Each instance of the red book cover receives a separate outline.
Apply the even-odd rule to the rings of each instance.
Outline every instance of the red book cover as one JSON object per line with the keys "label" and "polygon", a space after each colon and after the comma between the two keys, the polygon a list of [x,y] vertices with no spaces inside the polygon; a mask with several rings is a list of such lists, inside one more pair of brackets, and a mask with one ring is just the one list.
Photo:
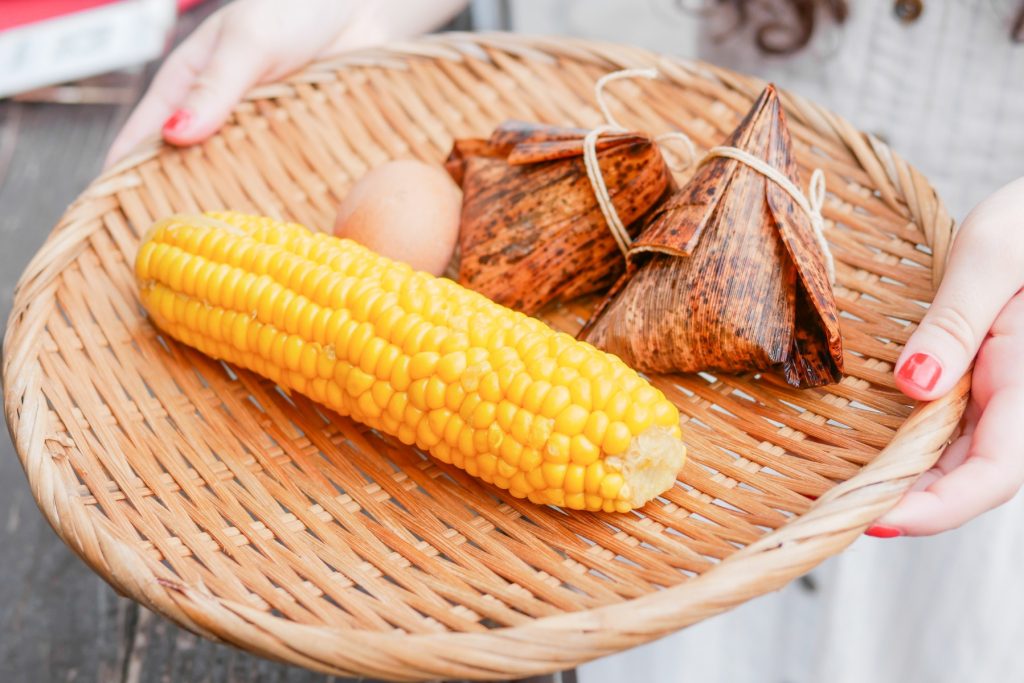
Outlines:
{"label": "red book cover", "polygon": [[175,0],[0,0],[0,98],[50,85],[68,82],[139,64],[163,55],[174,25],[179,3]]}

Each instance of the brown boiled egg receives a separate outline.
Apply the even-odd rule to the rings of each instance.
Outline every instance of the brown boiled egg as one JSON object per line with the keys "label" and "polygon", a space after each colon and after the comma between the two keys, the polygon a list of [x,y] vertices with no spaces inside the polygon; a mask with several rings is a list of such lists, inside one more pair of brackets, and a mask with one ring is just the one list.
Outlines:
{"label": "brown boiled egg", "polygon": [[333,233],[339,237],[352,239],[380,254],[410,264],[413,268],[437,275],[442,274],[452,257],[458,236],[462,198],[462,192],[443,168],[412,160],[396,160],[381,164],[364,175],[351,189],[340,205]]}

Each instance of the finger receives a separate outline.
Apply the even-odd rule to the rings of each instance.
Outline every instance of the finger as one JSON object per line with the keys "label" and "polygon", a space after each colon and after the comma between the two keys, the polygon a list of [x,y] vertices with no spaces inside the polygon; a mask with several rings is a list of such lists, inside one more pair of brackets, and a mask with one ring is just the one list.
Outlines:
{"label": "finger", "polygon": [[1024,181],[1005,187],[971,213],[956,239],[945,276],[929,310],[909,340],[897,363],[896,384],[906,395],[919,400],[931,400],[948,392],[969,367],[987,333],[1004,305],[1024,284],[1024,249],[1016,245],[1020,240],[1008,239],[1021,223],[1024,210],[1019,198],[1024,190]]}
{"label": "finger", "polygon": [[1024,385],[1024,365],[1020,361],[1021,350],[1024,345],[1024,290],[1016,294],[1006,305],[991,329],[989,338],[985,341],[979,353],[972,380],[972,396],[984,406],[994,393],[1011,387]]}
{"label": "finger", "polygon": [[992,397],[977,426],[966,458],[963,463],[922,490],[908,492],[897,506],[878,521],[880,526],[899,530],[902,534],[915,536],[930,535],[958,527],[977,516],[1006,502],[1015,495],[1024,480],[1024,443],[1019,438],[1019,425],[1023,416],[1024,392],[1023,388],[1015,391],[1006,391]]}
{"label": "finger", "polygon": [[972,440],[971,436],[962,436],[948,445],[937,463],[922,475],[910,488],[910,492],[927,490],[933,484],[960,466],[966,459],[969,453]]}
{"label": "finger", "polygon": [[184,145],[194,144],[207,138],[218,130],[247,91],[260,80],[266,72],[270,59],[269,53],[254,47],[252,34],[244,21],[234,21],[224,25],[207,63],[194,80],[180,105],[167,121],[162,130],[164,139],[173,144]]}
{"label": "finger", "polygon": [[202,24],[177,48],[167,58],[155,76],[146,93],[130,115],[109,149],[104,166],[106,168],[117,162],[148,137],[156,135],[164,123],[180,105],[197,76],[207,64],[219,34],[223,15],[219,11]]}

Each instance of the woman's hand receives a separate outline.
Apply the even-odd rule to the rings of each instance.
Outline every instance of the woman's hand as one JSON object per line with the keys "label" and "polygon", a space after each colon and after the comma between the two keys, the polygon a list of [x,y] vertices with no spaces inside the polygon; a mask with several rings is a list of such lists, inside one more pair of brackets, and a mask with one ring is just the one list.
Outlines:
{"label": "woman's hand", "polygon": [[276,0],[238,0],[220,9],[200,26],[167,58],[144,96],[111,146],[105,165],[115,163],[145,139],[161,131],[165,140],[176,145],[190,145],[205,139],[218,130],[247,90],[257,84],[278,79],[318,58],[328,57],[354,49],[412,36],[438,27],[465,6],[467,0],[302,0],[283,2]]}
{"label": "woman's hand", "polygon": [[932,400],[948,392],[974,362],[973,386],[961,434],[945,451],[934,468],[924,474],[893,510],[882,517],[867,533],[874,536],[927,535],[953,529],[1012,498],[1024,482],[1024,272],[1024,179],[1017,180],[995,193],[970,212],[954,242],[948,268],[931,307],[898,360],[895,375],[898,387],[907,395],[918,400]]}

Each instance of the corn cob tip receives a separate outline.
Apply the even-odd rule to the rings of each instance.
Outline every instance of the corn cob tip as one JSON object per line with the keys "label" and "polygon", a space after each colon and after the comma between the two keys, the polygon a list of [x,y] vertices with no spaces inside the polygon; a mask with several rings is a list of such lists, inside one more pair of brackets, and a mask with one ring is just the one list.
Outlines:
{"label": "corn cob tip", "polygon": [[670,489],[674,484],[686,458],[686,448],[682,441],[667,427],[653,426],[632,439],[626,452],[618,456],[606,456],[605,463],[610,470],[619,472],[624,480],[622,496],[627,499],[632,508],[638,508]]}

